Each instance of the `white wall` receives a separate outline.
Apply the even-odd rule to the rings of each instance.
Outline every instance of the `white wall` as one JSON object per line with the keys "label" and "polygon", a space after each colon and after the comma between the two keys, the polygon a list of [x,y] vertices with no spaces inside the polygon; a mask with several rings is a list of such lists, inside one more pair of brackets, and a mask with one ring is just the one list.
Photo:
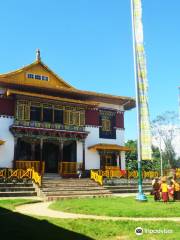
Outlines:
{"label": "white wall", "polygon": [[121,169],[124,170],[126,169],[125,154],[125,153],[123,150],[121,153]]}
{"label": "white wall", "polygon": [[[117,129],[116,132],[116,139],[109,139],[99,138],[99,128],[97,127],[86,127],[86,131],[90,132],[89,133],[86,139],[85,144],[85,160],[86,160],[85,164],[85,168],[88,169],[99,169],[100,167],[100,157],[98,151],[88,150],[88,147],[100,143],[113,144],[117,144],[123,146],[124,144],[124,130],[122,129]],[[125,165],[124,161],[126,160],[123,157],[122,159],[122,164]]]}
{"label": "white wall", "polygon": [[83,149],[82,142],[77,141],[76,144],[77,142],[77,161],[78,163],[82,163],[83,161]]}
{"label": "white wall", "polygon": [[0,116],[0,139],[7,141],[2,145],[0,145],[0,168],[9,168],[13,167],[14,151],[14,138],[10,131],[9,132],[9,128],[13,123],[14,119],[13,118]]}

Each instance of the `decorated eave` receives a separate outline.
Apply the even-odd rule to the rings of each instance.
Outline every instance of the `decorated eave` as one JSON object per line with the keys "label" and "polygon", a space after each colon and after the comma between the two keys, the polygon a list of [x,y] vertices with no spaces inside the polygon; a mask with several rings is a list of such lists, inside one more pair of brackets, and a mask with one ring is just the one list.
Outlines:
{"label": "decorated eave", "polygon": [[12,125],[11,128],[10,127],[12,133],[17,136],[23,134],[23,136],[27,135],[28,136],[37,137],[42,136],[45,138],[50,138],[48,137],[57,138],[62,138],[60,139],[66,138],[81,139],[85,139],[87,136],[89,132],[85,131],[70,131],[66,130],[50,129],[45,128],[29,127]]}
{"label": "decorated eave", "polygon": [[131,151],[131,149],[129,147],[117,145],[118,144],[110,144],[98,143],[100,144],[96,144],[88,147],[89,150],[98,151],[104,151],[102,150],[107,151],[120,151],[118,152],[123,151]]}
{"label": "decorated eave", "polygon": [[[123,105],[125,110],[131,109],[135,107],[135,99],[128,97],[118,96],[107,94],[80,90],[75,88],[66,82],[60,77],[55,74],[51,69],[42,62],[40,58],[37,58],[35,62],[20,69],[4,74],[0,74],[0,85],[7,90],[7,94],[12,95],[12,94],[28,96],[32,96],[36,97],[37,95],[42,98],[56,100],[60,101],[64,100],[67,102],[74,102],[82,104],[88,104],[96,106],[102,102],[112,104]],[[35,79],[28,79],[27,76],[28,73],[32,73],[37,74],[35,73],[39,71],[41,75],[48,75],[48,81],[43,81]]]}

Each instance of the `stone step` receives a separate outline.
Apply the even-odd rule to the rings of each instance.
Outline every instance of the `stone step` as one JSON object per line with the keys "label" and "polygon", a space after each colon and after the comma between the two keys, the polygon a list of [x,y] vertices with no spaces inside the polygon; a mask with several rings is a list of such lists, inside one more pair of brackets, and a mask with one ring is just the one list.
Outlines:
{"label": "stone step", "polygon": [[47,183],[47,182],[58,183],[66,183],[71,184],[72,183],[73,184],[78,182],[79,183],[96,183],[94,181],[88,180],[83,180],[83,181],[79,179],[74,179],[74,181],[70,180],[72,181],[68,181],[68,179],[66,180],[62,179],[64,180],[60,179],[56,180],[52,179],[46,180],[47,179],[42,179],[42,182]]}
{"label": "stone step", "polygon": [[25,191],[26,192],[20,191],[22,192],[0,192],[0,197],[24,197],[28,196],[29,197],[33,196],[37,196],[37,193],[33,191],[27,191],[29,192]]}
{"label": "stone step", "polygon": [[[109,186],[121,186],[128,185],[135,186],[139,184],[137,183],[121,183],[113,184],[115,183],[111,184],[110,183],[108,184],[109,183],[104,183],[104,185]],[[152,185],[151,183],[144,183],[141,185],[145,185],[146,187],[146,185],[151,186],[149,185],[153,186]]]}
{"label": "stone step", "polygon": [[80,188],[42,188],[41,190],[44,192],[51,192],[55,191],[53,192],[57,191],[61,192],[68,191],[80,191],[78,192],[85,191],[99,191],[106,190],[110,191],[107,189],[99,187],[95,188],[89,187],[91,188],[82,188],[84,189]]}
{"label": "stone step", "polygon": [[0,187],[0,192],[14,192],[29,191],[35,191],[35,188],[33,187]]}
{"label": "stone step", "polygon": [[[118,189],[110,190],[111,193],[137,193],[138,191],[138,187],[137,189],[133,188],[134,189]],[[145,192],[149,192],[152,190],[150,189],[144,188],[143,191]]]}
{"label": "stone step", "polygon": [[[116,189],[127,189],[138,188],[138,185],[133,185],[135,186],[129,185],[120,186],[122,185],[112,186],[110,186],[104,185],[104,188],[111,190]],[[142,187],[144,188],[148,188],[152,189],[152,187],[147,185],[143,185]]]}
{"label": "stone step", "polygon": [[96,197],[100,198],[109,197],[113,195],[111,194],[100,194],[90,195],[86,194],[88,195],[76,195],[78,196],[74,195],[67,195],[63,196],[65,195],[59,196],[49,196],[45,197],[45,200],[48,201],[62,200],[65,199],[75,199],[80,198],[78,199],[83,198],[96,198]]}
{"label": "stone step", "polygon": [[0,188],[3,187],[33,187],[33,184],[31,183],[0,183]]}
{"label": "stone step", "polygon": [[42,193],[46,196],[60,196],[64,195],[62,196],[71,195],[91,195],[95,194],[93,195],[100,194],[109,194],[111,193],[107,190],[103,190],[99,191],[77,191],[79,192],[75,191],[62,191],[58,192],[60,191],[52,192],[44,192]]}
{"label": "stone step", "polygon": [[89,185],[91,184],[87,185],[82,185],[78,184],[74,185],[70,185],[64,184],[65,185],[59,184],[42,184],[42,188],[84,188],[95,187],[99,187],[101,186],[97,184]]}

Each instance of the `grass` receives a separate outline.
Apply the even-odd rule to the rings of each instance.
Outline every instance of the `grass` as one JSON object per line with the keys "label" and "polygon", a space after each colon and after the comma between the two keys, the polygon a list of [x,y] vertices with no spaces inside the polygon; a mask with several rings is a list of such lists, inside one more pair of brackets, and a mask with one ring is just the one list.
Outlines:
{"label": "grass", "polygon": [[[15,207],[15,206],[26,203],[26,204],[32,202],[32,200],[24,199],[12,199],[10,200],[0,200],[0,220],[1,226],[0,237],[7,240],[11,239],[18,240],[24,239],[29,240],[37,240],[41,239],[46,240],[63,240],[68,239],[87,240],[91,239],[98,240],[129,240],[133,239],[152,240],[158,240],[162,239],[171,240],[180,239],[180,222],[173,222],[161,221],[153,222],[149,221],[145,222],[125,221],[102,221],[98,220],[76,219],[77,220],[69,219],[60,219],[44,217],[32,217],[17,213],[12,211]],[[144,234],[141,236],[135,236],[135,227],[141,227],[145,230],[146,229],[162,229],[170,230],[173,232],[170,234]]]}
{"label": "grass", "polygon": [[153,198],[150,195],[147,202],[140,202],[135,200],[134,197],[125,197],[123,198],[119,197],[97,198],[72,199],[70,199],[57,201],[51,204],[49,208],[56,210],[67,212],[98,215],[111,216],[134,217],[180,217],[180,202],[169,202],[165,204],[161,202],[154,202]]}
{"label": "grass", "polygon": [[[89,237],[93,239],[100,240],[119,240],[123,239],[132,240],[138,239],[149,240],[153,239],[170,240],[180,239],[180,223],[163,221],[151,222],[152,221],[145,222],[137,221],[139,222],[129,221],[107,221],[80,219],[72,220],[68,219],[68,220],[45,218],[50,222],[60,227],[74,231]],[[145,233],[141,236],[136,236],[135,231],[136,227],[141,227],[145,230],[145,229],[156,230],[164,230],[164,229],[173,231],[172,233],[166,234],[151,234]]]}
{"label": "grass", "polygon": [[15,198],[17,199],[6,199],[0,200],[0,207],[2,207],[7,209],[14,210],[16,206],[18,206],[24,204],[28,204],[32,203],[39,202],[38,200],[26,199],[21,199]]}

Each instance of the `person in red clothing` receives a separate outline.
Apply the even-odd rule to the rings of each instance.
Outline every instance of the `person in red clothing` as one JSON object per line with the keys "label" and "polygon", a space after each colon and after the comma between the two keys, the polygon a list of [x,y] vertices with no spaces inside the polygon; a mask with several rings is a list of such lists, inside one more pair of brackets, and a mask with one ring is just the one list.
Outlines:
{"label": "person in red clothing", "polygon": [[164,177],[162,178],[161,189],[160,187],[162,194],[162,199],[164,203],[167,203],[168,201],[168,188],[167,181],[166,177]]}
{"label": "person in red clothing", "polygon": [[170,181],[170,184],[168,186],[168,191],[169,199],[174,200],[174,185],[172,181]]}
{"label": "person in red clothing", "polygon": [[155,180],[153,184],[153,191],[154,199],[155,201],[159,201],[160,199],[160,190],[161,184],[160,186],[159,179],[157,178],[155,178]]}

